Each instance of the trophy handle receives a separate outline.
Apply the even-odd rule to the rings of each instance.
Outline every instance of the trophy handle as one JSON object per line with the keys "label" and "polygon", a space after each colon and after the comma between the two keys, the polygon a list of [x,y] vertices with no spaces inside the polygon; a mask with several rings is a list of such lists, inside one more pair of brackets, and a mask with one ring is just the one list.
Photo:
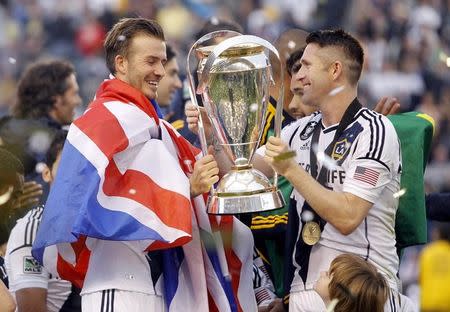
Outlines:
{"label": "trophy handle", "polygon": [[[198,128],[198,134],[200,141],[201,149],[204,156],[208,154],[207,147],[207,143],[206,136],[203,124],[202,116],[195,92],[195,88],[194,81],[191,70],[190,65],[191,54],[201,45],[205,42],[214,38],[221,37],[228,35],[238,36],[243,34],[235,31],[225,30],[219,30],[221,31],[216,31],[206,34],[199,39],[192,45],[187,56],[187,76],[189,83],[189,94],[192,102],[196,108],[199,113]],[[215,190],[215,186],[211,185],[210,194],[209,198],[211,198]]]}
{"label": "trophy handle", "polygon": [[200,107],[197,101],[197,98],[195,94],[195,89],[194,81],[191,70],[190,65],[190,61],[192,52],[196,50],[200,45],[209,40],[219,37],[223,37],[227,35],[239,36],[241,33],[235,31],[225,30],[219,30],[206,34],[196,41],[191,47],[187,56],[187,75],[189,83],[189,94],[192,102],[195,106],[199,112],[199,116],[198,127],[200,143],[203,155],[207,155],[207,143]]}
{"label": "trophy handle", "polygon": [[[276,56],[279,62],[281,70],[280,71],[280,83],[281,81],[280,94],[277,103],[274,128],[275,137],[280,137],[281,129],[284,94],[284,65],[281,61],[278,51],[271,43],[259,37],[251,35],[239,35],[225,40],[215,46],[213,50],[208,57],[202,71],[197,90],[197,94],[201,94],[205,92],[209,79],[209,73],[216,59],[225,51],[230,48],[240,44],[250,43],[257,44],[266,48]],[[274,172],[273,183],[276,187],[278,183],[278,174]],[[200,122],[199,124],[199,132],[200,130]]]}

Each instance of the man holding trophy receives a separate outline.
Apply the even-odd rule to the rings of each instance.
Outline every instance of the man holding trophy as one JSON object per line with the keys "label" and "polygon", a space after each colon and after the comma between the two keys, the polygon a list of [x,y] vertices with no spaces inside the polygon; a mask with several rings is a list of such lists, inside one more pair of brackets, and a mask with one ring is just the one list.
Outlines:
{"label": "man holding trophy", "polygon": [[218,167],[212,155],[203,155],[191,145],[163,118],[155,101],[167,59],[164,32],[155,21],[142,18],[124,18],[114,25],[105,39],[106,62],[112,76],[100,85],[95,98],[85,113],[72,124],[61,157],[61,165],[47,202],[32,252],[33,256],[53,274],[69,281],[82,288],[82,311],[257,311],[252,285],[252,238],[250,230],[233,217],[210,219],[206,212],[204,193],[218,180]]}
{"label": "man holding trophy", "polygon": [[[398,200],[394,195],[400,189],[401,159],[398,137],[390,121],[383,116],[362,107],[357,98],[357,87],[363,64],[363,51],[358,41],[342,30],[312,32],[307,38],[307,45],[301,60],[301,68],[295,74],[305,88],[302,100],[306,105],[317,107],[320,111],[301,119],[282,130],[281,137],[270,137],[264,148],[260,148],[252,160],[253,167],[269,177],[273,175],[272,169],[289,180],[294,188],[290,203],[288,240],[291,244],[287,257],[293,260],[287,278],[287,295],[284,302],[289,304],[289,311],[325,311],[325,305],[313,287],[321,271],[327,271],[332,259],[343,253],[356,254],[373,263],[386,279],[391,290],[384,311],[400,310],[405,298],[399,292],[397,274],[399,262],[396,252],[394,227]],[[229,158],[236,164],[238,157],[230,157],[229,147],[222,143],[222,151],[216,153],[216,159],[222,168]],[[198,125],[199,111],[191,108],[186,110],[187,120],[194,132]],[[222,118],[214,118],[211,119],[216,136],[230,132],[217,124]],[[241,119],[235,118],[235,126],[242,123]],[[200,92],[204,90],[200,80]],[[206,100],[215,101],[213,96]],[[225,84],[223,93],[228,89]]]}

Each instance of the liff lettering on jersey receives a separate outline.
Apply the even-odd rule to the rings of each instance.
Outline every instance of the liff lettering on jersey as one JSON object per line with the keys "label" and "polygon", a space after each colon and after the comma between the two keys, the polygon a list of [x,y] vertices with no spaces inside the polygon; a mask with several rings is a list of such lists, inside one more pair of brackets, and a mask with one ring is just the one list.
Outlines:
{"label": "liff lettering on jersey", "polygon": [[[329,184],[333,184],[337,182],[340,184],[343,184],[346,176],[345,171],[342,169],[335,169],[331,170],[328,170],[327,177],[327,183]],[[310,164],[306,164],[302,162],[298,164],[300,165],[309,173],[311,173],[311,168]]]}

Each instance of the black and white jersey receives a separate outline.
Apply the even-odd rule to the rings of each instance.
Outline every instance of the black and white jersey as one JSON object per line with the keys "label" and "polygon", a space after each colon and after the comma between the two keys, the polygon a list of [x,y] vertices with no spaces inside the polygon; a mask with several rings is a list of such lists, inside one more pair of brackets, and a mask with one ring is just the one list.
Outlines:
{"label": "black and white jersey", "polygon": [[31,252],[33,242],[44,210],[43,206],[38,206],[27,213],[23,218],[19,219],[12,230],[8,241],[5,262],[9,280],[9,286],[10,290],[13,294],[20,289],[29,288],[42,288],[47,289],[47,309],[52,312],[63,311],[76,311],[79,306],[79,296],[73,288],[71,283],[53,276],[32,257]]}
{"label": "black and white jersey", "polygon": [[[325,187],[338,192],[348,192],[373,203],[368,215],[350,235],[343,235],[329,223],[325,223],[319,242],[313,246],[305,267],[301,268],[299,258],[303,252],[297,249],[301,236],[301,221],[293,254],[293,262],[295,272],[290,291],[298,291],[312,288],[321,271],[327,271],[333,258],[342,253],[351,253],[359,255],[372,262],[385,277],[392,288],[398,289],[397,273],[399,262],[396,252],[395,221],[398,199],[393,195],[400,189],[401,158],[399,141],[394,127],[387,118],[366,108],[361,108],[353,120],[337,140],[330,154],[336,166],[329,170]],[[321,114],[317,113],[301,119],[283,129],[281,137],[284,141],[289,143],[290,149],[297,152],[296,160],[306,171],[311,172],[310,155],[312,135],[316,125],[322,128],[317,145],[318,150],[323,152],[333,140],[338,125],[324,127],[321,121]],[[294,189],[292,196],[296,202],[297,214],[289,217],[289,223],[293,217],[301,220],[304,198]],[[324,161],[317,157],[318,173]]]}
{"label": "black and white jersey", "polygon": [[0,280],[4,283],[7,288],[8,286],[8,279],[5,265],[4,264],[4,258],[0,256]]}

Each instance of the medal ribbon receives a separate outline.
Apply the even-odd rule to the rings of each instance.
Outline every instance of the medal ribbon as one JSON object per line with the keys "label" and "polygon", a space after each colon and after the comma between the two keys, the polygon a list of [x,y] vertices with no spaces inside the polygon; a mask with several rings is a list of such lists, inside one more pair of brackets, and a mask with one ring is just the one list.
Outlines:
{"label": "medal ribbon", "polygon": [[[334,137],[331,143],[327,147],[324,152],[324,154],[330,157],[333,150],[334,146],[341,136],[346,128],[354,121],[354,118],[357,113],[362,107],[357,98],[355,98],[346,110],[338,126]],[[321,123],[319,120],[313,131],[310,147],[310,170],[311,176],[317,180],[322,186],[326,187],[327,176],[328,174],[328,168],[322,164],[321,171],[317,175],[318,167],[317,158],[312,148],[316,144],[318,144],[321,131]],[[310,255],[313,245],[306,244],[302,237],[297,243],[295,258],[300,267],[300,271],[299,274],[305,284],[306,282]],[[313,209],[305,199],[302,209],[302,214],[306,211],[310,211],[313,215],[313,219],[308,222],[316,222],[320,227],[320,231],[322,231],[326,223]],[[306,223],[300,215],[300,221],[302,224],[302,235]]]}

